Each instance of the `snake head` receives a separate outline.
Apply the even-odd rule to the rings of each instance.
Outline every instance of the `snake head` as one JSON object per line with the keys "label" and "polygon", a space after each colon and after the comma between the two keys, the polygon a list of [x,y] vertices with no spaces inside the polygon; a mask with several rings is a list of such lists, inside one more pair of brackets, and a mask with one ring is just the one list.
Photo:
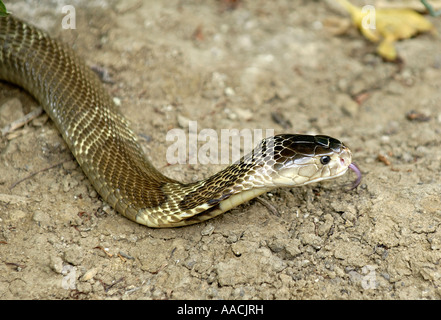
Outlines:
{"label": "snake head", "polygon": [[[267,152],[273,151],[273,164],[268,160],[266,169],[270,176],[274,186],[299,186],[335,178],[345,174],[349,167],[351,169],[356,165],[352,165],[352,154],[349,148],[337,139],[328,136],[320,135],[313,136],[309,135],[292,135],[282,134],[267,139]],[[360,183],[361,177],[358,172],[358,178],[353,187],[355,187]]]}

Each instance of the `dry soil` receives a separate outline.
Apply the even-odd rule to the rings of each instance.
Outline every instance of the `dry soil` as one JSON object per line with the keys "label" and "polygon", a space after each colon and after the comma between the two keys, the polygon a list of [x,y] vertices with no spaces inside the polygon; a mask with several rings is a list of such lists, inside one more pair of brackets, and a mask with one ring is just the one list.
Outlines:
{"label": "dry soil", "polygon": [[[70,2],[76,8],[76,30],[62,29],[62,5],[57,1],[5,1],[9,10],[72,46],[90,66],[105,73],[105,85],[131,123],[151,161],[170,177],[189,182],[208,177],[223,165],[166,165],[167,133],[172,128],[186,129],[187,120],[197,121],[198,129],[274,129],[276,133],[288,132],[329,135],[340,139],[352,148],[356,162],[363,171],[363,182],[356,190],[348,191],[344,186],[355,178],[352,173],[331,182],[290,189],[278,189],[261,197],[277,209],[277,215],[257,201],[252,201],[202,224],[176,229],[150,229],[127,220],[102,201],[86,178],[51,121],[44,114],[0,141],[0,299],[441,299],[441,42],[436,35],[424,34],[397,44],[401,63],[385,62],[375,54],[375,45],[363,39],[355,29],[347,27],[350,19],[331,1],[231,1],[79,0]],[[18,87],[0,83],[0,117],[1,127],[35,109],[39,105]],[[437,30],[441,31],[441,18],[429,17]]]}

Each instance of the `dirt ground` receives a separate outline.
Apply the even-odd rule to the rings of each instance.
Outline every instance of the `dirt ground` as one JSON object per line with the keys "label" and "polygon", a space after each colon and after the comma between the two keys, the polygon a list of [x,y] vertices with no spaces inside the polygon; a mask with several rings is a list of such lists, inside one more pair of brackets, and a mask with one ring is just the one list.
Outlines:
{"label": "dirt ground", "polygon": [[[197,121],[198,129],[274,129],[276,133],[325,134],[339,138],[352,148],[355,161],[363,171],[363,182],[357,190],[349,191],[344,186],[356,178],[352,173],[330,182],[289,189],[278,189],[261,197],[277,209],[277,216],[255,199],[203,224],[174,229],[153,229],[138,225],[121,216],[101,200],[77,164],[51,121],[44,114],[0,141],[0,299],[441,299],[441,42],[438,35],[424,34],[396,45],[403,63],[386,63],[375,54],[375,45],[368,42],[353,29],[337,34],[349,17],[330,1],[227,1],[83,0],[70,2],[76,8],[76,30],[62,29],[62,5],[55,1],[4,1],[9,10],[73,46],[89,66],[109,72],[106,87],[120,103],[122,111],[130,121],[151,161],[166,174],[176,179],[189,182],[205,178],[219,170],[223,165],[166,165],[167,130],[186,127],[187,120]],[[0,83],[0,128],[34,109],[39,105],[18,87]],[[439,32],[441,28],[441,18],[429,17]]]}

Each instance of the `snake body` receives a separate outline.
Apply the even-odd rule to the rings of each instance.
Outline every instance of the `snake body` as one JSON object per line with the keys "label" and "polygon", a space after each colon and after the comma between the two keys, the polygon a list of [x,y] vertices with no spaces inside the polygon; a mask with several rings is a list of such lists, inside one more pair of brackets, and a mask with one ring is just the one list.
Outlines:
{"label": "snake body", "polygon": [[70,48],[52,38],[46,33],[10,15],[0,18],[0,79],[21,86],[36,98],[53,121],[84,172],[102,198],[124,216],[138,223],[153,227],[173,227],[194,224],[214,217],[250,199],[279,186],[297,186],[341,176],[349,168],[353,169],[351,151],[342,143],[336,139],[326,136],[292,135],[279,135],[262,140],[253,151],[235,163],[205,180],[192,183],[182,183],[162,175],[145,157],[135,135],[94,72],[83,63]]}

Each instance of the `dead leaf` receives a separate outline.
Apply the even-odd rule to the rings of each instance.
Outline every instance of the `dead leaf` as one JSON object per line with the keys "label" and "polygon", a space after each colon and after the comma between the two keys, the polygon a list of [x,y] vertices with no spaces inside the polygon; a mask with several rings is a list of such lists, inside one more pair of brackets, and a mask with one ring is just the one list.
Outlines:
{"label": "dead leaf", "polygon": [[419,33],[426,32],[435,32],[434,26],[430,22],[417,12],[409,9],[376,8],[372,6],[363,9],[353,5],[348,0],[337,0],[350,14],[354,25],[357,26],[364,37],[373,42],[379,42],[377,49],[377,53],[386,60],[393,61],[397,59],[397,53],[394,45],[396,41],[407,39]]}

